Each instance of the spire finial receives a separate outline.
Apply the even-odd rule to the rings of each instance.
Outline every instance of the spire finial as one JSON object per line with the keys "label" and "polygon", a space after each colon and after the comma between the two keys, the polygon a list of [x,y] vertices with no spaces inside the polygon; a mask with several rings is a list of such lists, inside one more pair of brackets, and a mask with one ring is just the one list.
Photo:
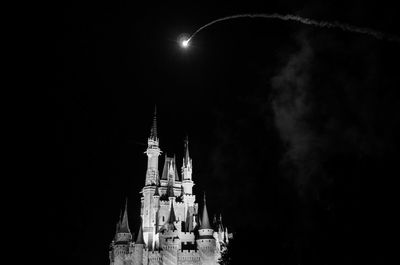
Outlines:
{"label": "spire finial", "polygon": [[156,104],[154,110],[153,122],[151,130],[150,137],[151,139],[156,140],[157,138],[157,111]]}

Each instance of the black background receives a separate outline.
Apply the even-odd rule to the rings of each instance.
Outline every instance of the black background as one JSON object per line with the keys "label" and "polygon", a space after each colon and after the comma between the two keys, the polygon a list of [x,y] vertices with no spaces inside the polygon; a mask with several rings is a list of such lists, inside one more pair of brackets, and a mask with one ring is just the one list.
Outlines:
{"label": "black background", "polygon": [[278,264],[386,264],[393,250],[391,242],[396,230],[396,186],[399,139],[399,44],[359,34],[277,20],[259,19],[239,19],[216,24],[197,34],[188,50],[182,50],[176,42],[180,33],[192,33],[199,27],[219,17],[239,13],[291,13],[319,20],[338,21],[397,34],[399,20],[395,6],[378,1],[368,4],[363,1],[329,2],[313,1],[307,2],[287,1],[267,1],[262,4],[212,4],[188,2],[179,4],[138,3],[131,1],[60,2],[54,10],[55,17],[46,21],[49,40],[44,46],[50,56],[49,70],[42,76],[49,80],[49,88],[37,104],[40,114],[35,117],[34,131],[41,136],[35,140],[39,146],[36,153],[38,176],[35,180],[35,196],[44,198],[39,202],[44,209],[46,251],[56,255],[53,264],[108,264],[108,250],[124,199],[128,196],[130,228],[136,233],[139,220],[139,192],[144,183],[146,164],[145,150],[155,103],[158,110],[158,128],[161,150],[169,155],[176,154],[180,168],[185,134],[189,135],[196,195],[207,193],[209,214],[222,213],[224,223],[235,235],[232,258],[235,265],[245,261]]}

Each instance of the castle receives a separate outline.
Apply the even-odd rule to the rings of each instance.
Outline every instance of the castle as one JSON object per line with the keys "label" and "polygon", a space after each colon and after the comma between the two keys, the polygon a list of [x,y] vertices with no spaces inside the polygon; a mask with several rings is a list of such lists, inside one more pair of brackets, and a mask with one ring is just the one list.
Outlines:
{"label": "castle", "polygon": [[111,243],[109,255],[111,265],[183,265],[187,264],[202,265],[209,265],[218,264],[221,253],[227,249],[231,235],[222,223],[222,217],[216,218],[210,223],[206,205],[205,194],[200,217],[198,202],[192,191],[194,184],[192,177],[192,160],[189,155],[188,139],[185,138],[183,163],[180,177],[177,169],[176,158],[165,156],[162,174],[160,179],[158,167],[158,160],[161,153],[157,131],[156,113],[155,113],[146,152],[148,158],[145,185],[141,192],[141,218],[142,222],[136,238],[132,236],[129,227],[126,202],[124,212],[117,224],[115,236]]}

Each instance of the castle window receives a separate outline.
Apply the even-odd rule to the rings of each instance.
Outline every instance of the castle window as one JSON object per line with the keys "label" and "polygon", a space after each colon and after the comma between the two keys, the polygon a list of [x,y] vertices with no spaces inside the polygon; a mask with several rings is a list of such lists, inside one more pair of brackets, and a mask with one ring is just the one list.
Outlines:
{"label": "castle window", "polygon": [[165,220],[165,216],[163,216],[162,219],[163,223]]}

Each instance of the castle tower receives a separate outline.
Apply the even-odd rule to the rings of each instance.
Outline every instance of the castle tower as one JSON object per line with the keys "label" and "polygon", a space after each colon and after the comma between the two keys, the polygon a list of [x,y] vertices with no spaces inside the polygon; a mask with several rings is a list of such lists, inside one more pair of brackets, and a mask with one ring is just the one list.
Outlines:
{"label": "castle tower", "polygon": [[160,155],[161,151],[159,147],[159,140],[157,134],[157,125],[156,112],[156,108],[155,108],[152,127],[151,128],[150,135],[148,139],[148,146],[146,152],[148,159],[145,184],[146,186],[151,185],[156,185],[158,182],[159,175],[158,166],[158,156]]}
{"label": "castle tower", "polygon": [[182,169],[182,185],[184,190],[184,194],[188,194],[191,195],[194,184],[192,180],[192,160],[189,155],[189,141],[187,135],[186,138],[184,142],[184,155]]}
{"label": "castle tower", "polygon": [[156,187],[159,182],[158,158],[161,153],[159,146],[159,140],[157,134],[157,129],[156,108],[155,108],[152,127],[148,141],[148,146],[146,152],[148,159],[146,175],[145,185],[142,191],[142,207],[141,212],[143,232],[144,240],[146,245],[151,246],[153,245],[153,238],[155,234],[155,224],[156,210],[158,205],[155,201],[153,196],[155,192]]}
{"label": "castle tower", "polygon": [[132,235],[130,231],[128,222],[127,205],[127,200],[126,200],[124,212],[122,219],[120,218],[117,224],[115,237],[114,240],[111,245],[112,249],[110,254],[111,264],[114,265],[123,265],[123,264],[125,257],[129,252],[129,245],[132,238]]}
{"label": "castle tower", "polygon": [[204,265],[213,265],[217,264],[216,241],[213,235],[213,230],[210,224],[206,204],[206,197],[204,193],[204,200],[201,224],[198,231],[199,233],[198,239],[196,241],[199,252],[201,264]]}
{"label": "castle tower", "polygon": [[177,229],[176,224],[177,221],[174,209],[174,201],[171,200],[171,205],[169,217],[167,221],[161,229],[161,245],[163,256],[163,260],[162,265],[173,265],[178,264],[178,250],[180,250],[181,242],[179,236],[180,231]]}
{"label": "castle tower", "polygon": [[118,231],[116,237],[116,242],[128,242],[132,239],[132,235],[129,228],[128,217],[127,199],[126,198],[124,212],[122,220],[121,219],[118,227]]}

